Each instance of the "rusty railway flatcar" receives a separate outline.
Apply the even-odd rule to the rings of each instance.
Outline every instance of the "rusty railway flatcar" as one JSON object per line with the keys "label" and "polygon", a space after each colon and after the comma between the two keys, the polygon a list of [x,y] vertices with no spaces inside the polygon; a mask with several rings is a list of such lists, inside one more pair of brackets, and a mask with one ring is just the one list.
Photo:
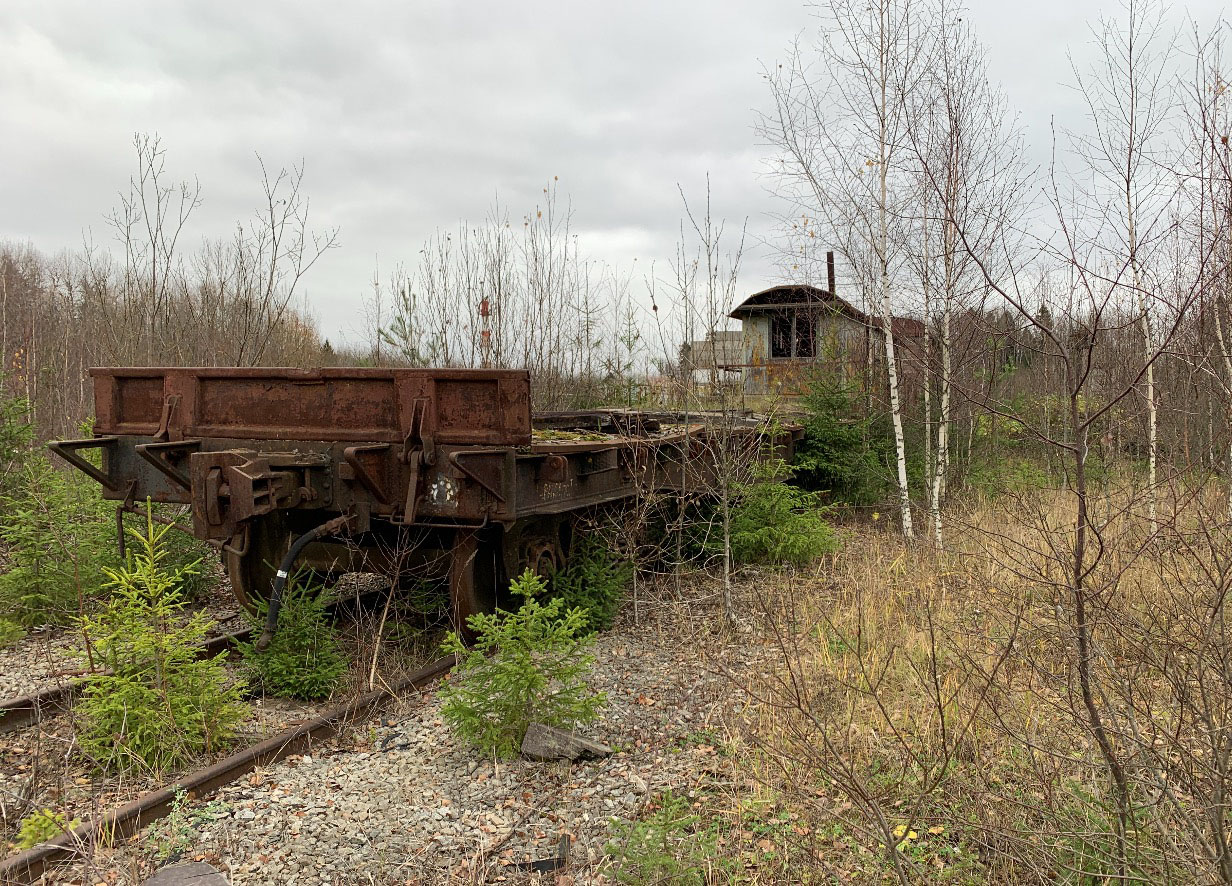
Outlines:
{"label": "rusty railway flatcar", "polygon": [[[547,575],[565,563],[578,514],[653,491],[705,490],[716,479],[718,445],[789,457],[800,428],[780,426],[770,440],[763,420],[716,415],[597,410],[538,415],[532,420],[529,372],[514,370],[332,368],[316,370],[227,368],[93,368],[96,422],[92,438],[49,443],[53,451],[97,481],[121,510],[136,510],[146,501],[191,505],[193,535],[219,549],[234,595],[247,608],[257,596],[272,600],[266,640],[276,624],[278,603],[288,572],[307,567],[323,580],[357,570],[435,576],[448,583],[455,621],[492,608],[509,578],[527,567]],[[86,450],[101,450],[101,459],[86,458]]]}

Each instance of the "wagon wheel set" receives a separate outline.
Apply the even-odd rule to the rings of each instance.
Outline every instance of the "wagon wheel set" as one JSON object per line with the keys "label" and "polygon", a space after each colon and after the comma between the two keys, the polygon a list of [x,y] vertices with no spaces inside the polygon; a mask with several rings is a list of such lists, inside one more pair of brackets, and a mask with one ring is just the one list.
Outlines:
{"label": "wagon wheel set", "polygon": [[[344,574],[352,572],[398,573],[395,579],[402,584],[428,577],[446,582],[455,624],[463,629],[470,615],[492,611],[499,605],[507,605],[509,582],[528,569],[547,583],[566,564],[575,518],[563,516],[520,521],[508,529],[498,525],[440,530],[428,545],[439,553],[427,561],[448,564],[444,571],[423,566],[421,557],[418,569],[395,562],[389,551],[398,550],[398,540],[368,538],[323,540],[309,544],[299,559],[304,581],[328,589]],[[278,512],[249,522],[242,546],[225,545],[221,557],[236,601],[255,614],[258,601],[268,597],[279,566],[297,533],[292,520]],[[410,534],[407,529],[389,531]]]}

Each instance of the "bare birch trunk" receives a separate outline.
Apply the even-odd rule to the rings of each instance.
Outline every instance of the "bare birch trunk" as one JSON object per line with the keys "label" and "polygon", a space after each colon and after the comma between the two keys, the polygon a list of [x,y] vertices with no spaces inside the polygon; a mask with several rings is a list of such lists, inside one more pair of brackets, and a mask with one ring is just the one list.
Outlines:
{"label": "bare birch trunk", "polygon": [[1138,269],[1135,219],[1131,194],[1127,190],[1129,248],[1131,269],[1134,288],[1138,294],[1145,359],[1149,361],[1146,367],[1145,379],[1148,431],[1148,522],[1151,535],[1156,533],[1158,524],[1157,513],[1157,454],[1158,450],[1157,427],[1157,406],[1155,394],[1154,362],[1151,358],[1153,351],[1153,341],[1149,313],[1149,304],[1146,294],[1142,289]]}
{"label": "bare birch trunk", "polygon": [[880,297],[887,369],[889,399],[895,442],[902,530],[905,537],[914,538],[906,468],[906,457],[892,324],[893,318],[889,272],[888,197],[888,166],[889,160],[887,124],[888,107],[889,51],[885,44],[885,27],[882,31],[881,74],[880,85],[881,97],[879,177],[878,236],[877,250],[880,267]]}
{"label": "bare birch trunk", "polygon": [[937,451],[932,480],[932,491],[935,544],[939,550],[943,547],[941,505],[945,492],[949,456],[948,437],[951,397],[951,316],[957,282],[956,255],[958,237],[954,219],[954,205],[957,201],[957,179],[955,174],[956,160],[952,159],[947,184],[946,199],[947,205],[943,241],[944,283],[940,347],[941,355],[940,415],[937,431]]}

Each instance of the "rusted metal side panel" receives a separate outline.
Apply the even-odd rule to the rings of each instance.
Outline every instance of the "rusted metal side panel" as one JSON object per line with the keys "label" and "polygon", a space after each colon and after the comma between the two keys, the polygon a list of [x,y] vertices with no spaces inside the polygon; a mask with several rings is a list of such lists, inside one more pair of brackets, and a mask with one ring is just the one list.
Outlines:
{"label": "rusted metal side panel", "polygon": [[407,443],[409,437],[440,443],[513,446],[529,444],[531,435],[529,373],[517,370],[382,369],[98,368],[90,370],[95,384],[96,433],[141,436],[173,441],[192,437],[264,440],[296,440]]}

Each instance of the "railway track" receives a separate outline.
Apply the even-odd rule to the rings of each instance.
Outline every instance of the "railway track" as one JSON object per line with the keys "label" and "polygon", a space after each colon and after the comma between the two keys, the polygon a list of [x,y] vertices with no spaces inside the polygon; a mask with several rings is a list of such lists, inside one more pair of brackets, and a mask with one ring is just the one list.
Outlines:
{"label": "railway track", "polygon": [[[10,733],[58,715],[66,711],[88,683],[88,678],[80,678],[32,693],[0,701],[0,735]],[[244,629],[239,631],[217,635],[206,640],[198,650],[199,657],[206,658],[234,648],[238,643],[250,640],[253,629]]]}
{"label": "railway track", "polygon": [[182,792],[194,798],[206,796],[256,768],[305,751],[312,743],[333,736],[347,726],[366,719],[389,703],[414,690],[420,690],[434,682],[454,666],[455,658],[451,655],[436,660],[386,688],[371,691],[327,710],[302,724],[292,727],[125,804],[99,815],[58,838],[0,861],[0,884],[35,884],[51,866],[68,861],[98,844],[128,837],[169,812],[178,794]]}
{"label": "railway track", "polygon": [[[42,690],[0,701],[0,735],[10,733],[66,712],[88,683],[88,678],[83,677],[52,686]],[[216,635],[205,640],[198,650],[198,657],[208,658],[235,648],[240,643],[250,641],[255,631],[251,627]],[[365,591],[354,596],[337,600],[327,605],[327,610],[333,618],[365,605],[379,596],[384,591]]]}

